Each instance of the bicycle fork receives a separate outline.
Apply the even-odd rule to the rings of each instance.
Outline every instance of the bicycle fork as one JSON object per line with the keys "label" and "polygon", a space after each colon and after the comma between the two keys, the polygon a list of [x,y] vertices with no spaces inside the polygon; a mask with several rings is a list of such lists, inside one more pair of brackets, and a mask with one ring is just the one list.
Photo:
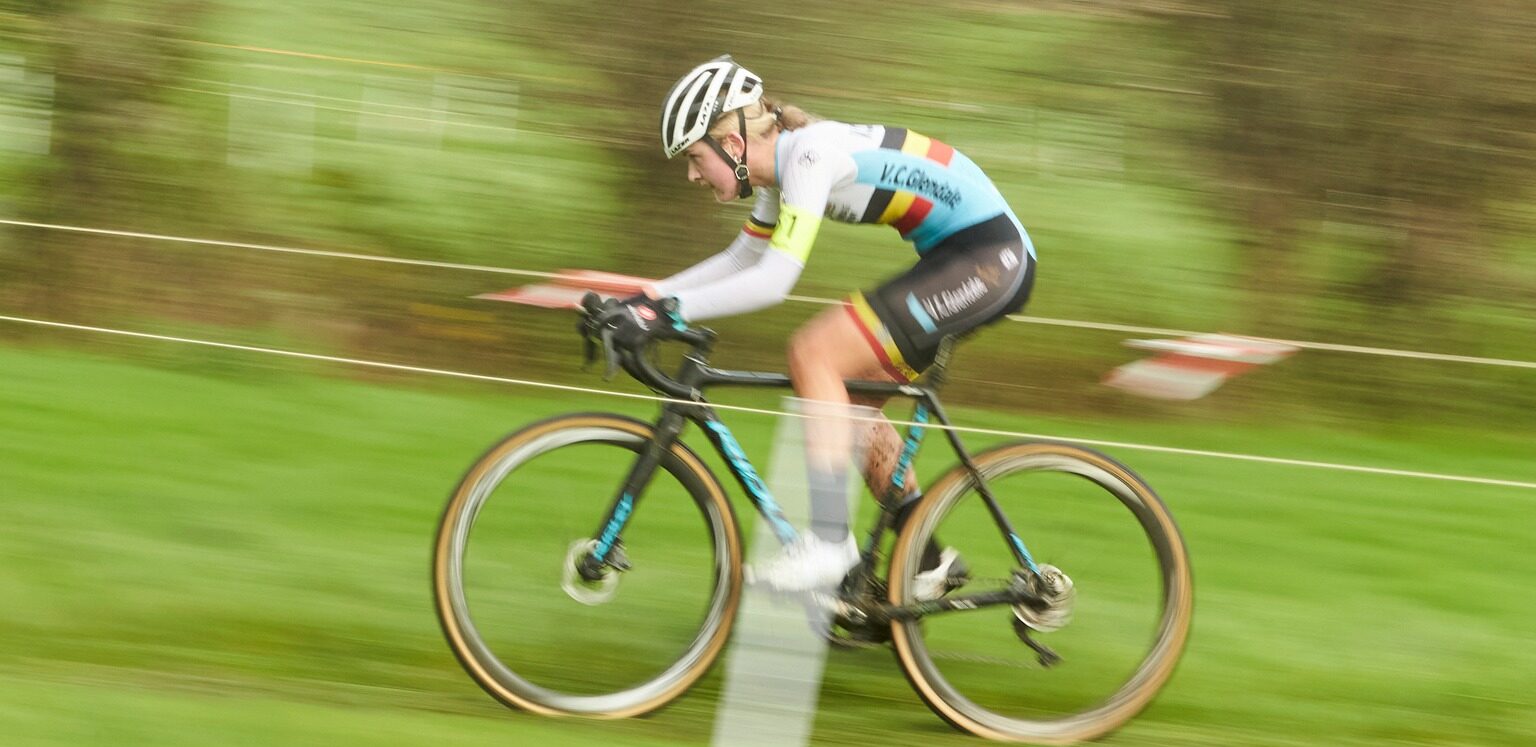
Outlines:
{"label": "bicycle fork", "polygon": [[593,549],[577,560],[576,572],[585,582],[594,583],[602,580],[609,568],[621,572],[628,570],[630,566],[623,549],[621,535],[638,502],[662,458],[675,442],[686,422],[684,416],[675,410],[666,408],[655,428],[655,435],[641,451],[624,480],[607,513],[593,537]]}
{"label": "bicycle fork", "polygon": [[655,436],[640,453],[593,538],[593,550],[577,561],[577,573],[586,582],[597,582],[603,578],[609,568],[622,572],[630,568],[622,546],[622,532],[662,458],[677,440],[689,419],[696,420],[719,453],[725,457],[733,474],[759,512],[768,522],[778,540],[786,545],[796,541],[798,534],[730,431],[710,408],[700,405],[689,405],[684,407],[699,407],[699,413],[685,415],[682,407],[666,407],[655,428]]}

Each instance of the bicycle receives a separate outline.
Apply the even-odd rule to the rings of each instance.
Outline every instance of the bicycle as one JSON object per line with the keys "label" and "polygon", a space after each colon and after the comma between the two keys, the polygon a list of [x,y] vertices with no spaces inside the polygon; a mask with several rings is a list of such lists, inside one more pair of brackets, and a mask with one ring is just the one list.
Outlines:
{"label": "bicycle", "polygon": [[[544,715],[619,718],[652,712],[684,693],[708,671],[726,643],[741,598],[743,549],[739,522],[721,484],[698,454],[679,439],[688,421],[698,425],[778,541],[788,544],[798,536],[735,437],[703,395],[710,386],[789,388],[783,374],[721,370],[707,364],[716,336],[708,328],[680,327],[666,336],[688,347],[675,376],[662,373],[647,350],[618,349],[594,321],[602,307],[596,294],[587,294],[582,327],[589,362],[600,354],[665,399],[654,423],[607,413],[574,413],[536,422],[506,437],[473,464],[451,495],[437,532],[433,564],[435,609],[451,650],[478,686],[508,706]],[[971,455],[950,423],[936,395],[949,359],[947,344],[923,385],[850,380],[849,392],[912,399],[914,408],[896,469],[860,551],[860,561],[836,592],[814,600],[833,616],[836,643],[857,646],[890,645],[914,691],[936,714],[961,730],[994,740],[1065,744],[1098,737],[1122,725],[1148,704],[1171,675],[1186,641],[1192,613],[1192,575],[1184,542],[1166,506],[1136,473],[1105,455],[1072,444],[1042,441],[1008,442]],[[960,463],[934,481],[900,532],[894,530],[894,508],[908,467],[933,423],[940,425]],[[964,547],[971,577],[951,580],[956,589],[936,599],[915,600],[910,581],[921,569],[923,550],[942,528],[945,542]],[[1031,542],[1050,546],[1055,565],[1037,561],[1003,505],[1026,511]],[[618,488],[583,506],[601,469],[612,469]],[[1044,670],[1072,673],[1036,683],[1029,697],[1020,697],[1021,679]],[[1139,535],[1156,563],[1128,562],[1123,553]],[[999,607],[1011,613],[1004,622],[986,614]],[[705,535],[707,543],[683,541],[688,531]],[[1133,622],[1143,629],[1133,638],[1124,633]]]}

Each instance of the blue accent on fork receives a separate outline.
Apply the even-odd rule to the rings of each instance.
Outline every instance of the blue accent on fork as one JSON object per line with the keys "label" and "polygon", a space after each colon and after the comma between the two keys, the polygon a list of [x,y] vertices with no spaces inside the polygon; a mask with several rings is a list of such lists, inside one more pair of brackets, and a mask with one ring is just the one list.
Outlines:
{"label": "blue accent on fork", "polygon": [[596,561],[602,562],[613,547],[619,532],[632,512],[634,503],[633,497],[627,492],[622,495],[611,519],[600,535],[598,544],[593,554]]}

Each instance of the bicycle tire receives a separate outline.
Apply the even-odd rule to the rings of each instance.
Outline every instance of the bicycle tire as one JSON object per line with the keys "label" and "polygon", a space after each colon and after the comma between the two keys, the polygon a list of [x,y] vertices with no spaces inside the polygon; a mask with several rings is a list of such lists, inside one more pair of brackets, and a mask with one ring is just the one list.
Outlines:
{"label": "bicycle tire", "polygon": [[[517,469],[546,454],[571,445],[610,445],[636,454],[655,437],[652,424],[613,414],[585,413],[554,417],[528,426],[497,443],[470,468],[451,495],[438,527],[433,556],[433,585],[437,618],[453,653],[470,677],[486,692],[508,706],[543,715],[622,719],[656,710],[682,694],[711,668],[726,642],[740,602],[742,549],[737,521],[720,483],[694,452],[678,441],[663,455],[652,482],[669,475],[681,485],[705,517],[713,544],[713,586],[702,626],[682,656],[654,678],[614,692],[576,695],[535,684],[505,665],[476,628],[464,588],[464,561],[474,523],[495,489]],[[643,501],[637,505],[637,515],[647,510]],[[594,528],[602,515],[591,516]]]}
{"label": "bicycle tire", "polygon": [[[1024,442],[1001,445],[977,455],[974,461],[990,487],[1005,476],[1026,471],[1064,472],[1085,478],[1108,491],[1135,515],[1157,558],[1161,580],[1161,604],[1153,642],[1131,676],[1104,700],[1086,709],[1050,718],[1015,718],[987,709],[957,690],[939,670],[925,642],[922,621],[892,623],[893,648],[901,668],[921,699],[940,717],[961,730],[993,740],[1055,745],[1071,744],[1100,737],[1127,723],[1153,699],[1175,669],[1188,636],[1193,606],[1192,579],[1187,550],[1173,518],[1157,495],[1130,469],[1103,454],[1074,445],[1046,442]],[[890,567],[889,599],[896,604],[912,604],[909,588],[920,563],[922,550],[945,516],[968,495],[974,495],[975,482],[968,471],[959,466],[936,481],[894,545]]]}

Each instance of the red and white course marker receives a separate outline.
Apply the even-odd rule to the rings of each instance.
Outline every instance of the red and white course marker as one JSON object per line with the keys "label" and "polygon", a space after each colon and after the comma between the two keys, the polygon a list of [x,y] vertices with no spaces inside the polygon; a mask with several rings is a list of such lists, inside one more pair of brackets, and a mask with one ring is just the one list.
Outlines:
{"label": "red and white course marker", "polygon": [[1206,396],[1231,378],[1259,366],[1274,363],[1298,351],[1298,347],[1262,339],[1220,334],[1203,334],[1181,339],[1129,340],[1124,343],[1130,347],[1158,352],[1152,357],[1120,366],[1105,376],[1103,383],[1138,395],[1160,399],[1191,400]]}
{"label": "red and white course marker", "polygon": [[504,301],[543,308],[576,309],[580,308],[580,299],[589,291],[612,297],[625,297],[638,294],[652,279],[591,270],[561,270],[553,282],[516,287],[498,292],[475,295],[476,299]]}

